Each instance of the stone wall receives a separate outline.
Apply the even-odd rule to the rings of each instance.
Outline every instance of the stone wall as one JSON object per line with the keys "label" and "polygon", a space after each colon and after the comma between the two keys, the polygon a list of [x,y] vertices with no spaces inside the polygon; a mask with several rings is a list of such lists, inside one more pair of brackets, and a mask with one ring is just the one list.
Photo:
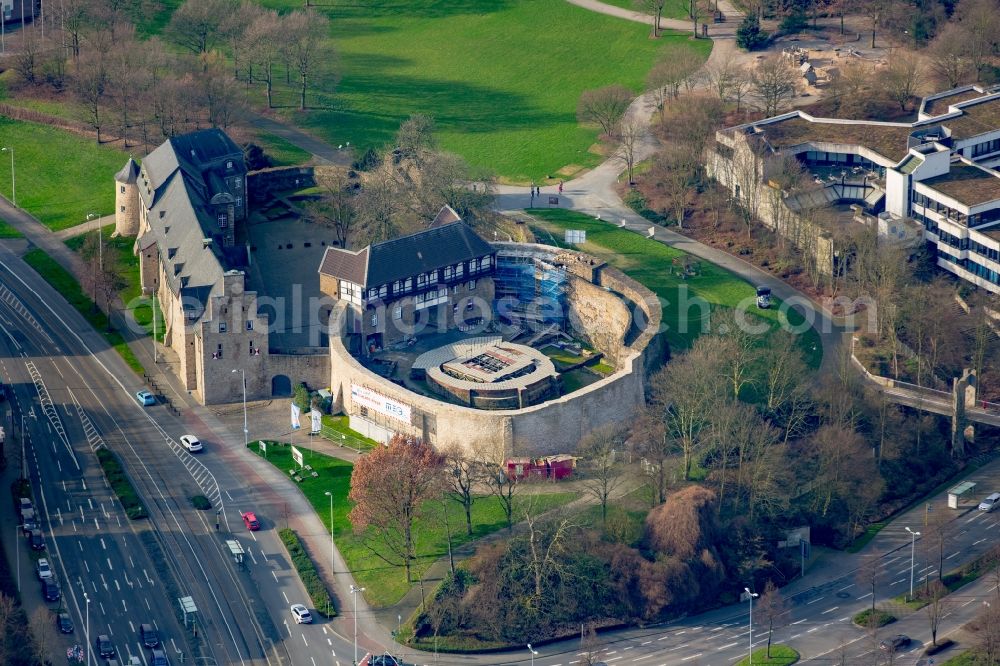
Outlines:
{"label": "stone wall", "polygon": [[289,166],[264,169],[247,173],[247,189],[254,201],[265,201],[275,192],[294,190],[316,186],[314,167],[308,166]]}

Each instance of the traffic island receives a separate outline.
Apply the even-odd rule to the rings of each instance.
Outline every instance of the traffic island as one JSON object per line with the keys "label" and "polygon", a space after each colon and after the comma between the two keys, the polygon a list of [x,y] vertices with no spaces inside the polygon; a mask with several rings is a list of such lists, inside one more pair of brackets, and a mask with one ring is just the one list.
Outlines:
{"label": "traffic island", "polygon": [[96,455],[109,484],[121,503],[128,518],[132,520],[136,520],[149,517],[141,501],[130,480],[125,473],[120,462],[114,453],[105,448],[97,449]]}
{"label": "traffic island", "polygon": [[[763,648],[752,652],[752,664],[759,666],[787,666],[795,663],[799,661],[800,656],[798,652],[792,648],[785,645],[777,644],[770,647],[770,656],[768,656],[768,648]],[[751,657],[746,657],[736,663],[735,666],[749,666],[751,663]]]}
{"label": "traffic island", "polygon": [[289,555],[290,560],[294,565],[310,598],[313,608],[319,613],[327,617],[335,617],[337,613],[328,590],[322,581],[313,562],[295,531],[289,528],[279,529],[279,535]]}

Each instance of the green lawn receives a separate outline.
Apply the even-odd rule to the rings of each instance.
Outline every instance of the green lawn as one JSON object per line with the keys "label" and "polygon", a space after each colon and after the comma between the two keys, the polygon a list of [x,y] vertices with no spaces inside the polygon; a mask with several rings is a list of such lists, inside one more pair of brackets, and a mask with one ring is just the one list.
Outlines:
{"label": "green lawn", "polygon": [[[510,181],[538,180],[571,165],[567,172],[596,164],[602,158],[588,150],[598,137],[596,129],[579,127],[574,113],[581,91],[620,82],[638,92],[659,51],[668,43],[686,43],[707,59],[711,40],[689,41],[687,34],[667,35],[656,41],[648,40],[648,26],[611,17],[555,0],[406,0],[327,0],[315,8],[330,17],[332,43],[338,55],[335,68],[340,80],[324,84],[333,93],[310,96],[310,113],[298,113],[295,89],[282,85],[274,101],[294,120],[335,146],[348,142],[360,149],[387,144],[403,119],[416,112],[435,117],[441,147],[464,156],[473,164],[489,167]],[[302,7],[302,0],[264,0],[262,4],[285,10]]]}
{"label": "green lawn", "polygon": [[[682,252],[666,245],[585,215],[564,209],[534,209],[529,212],[541,221],[541,242],[562,238],[564,229],[581,229],[587,231],[587,241],[580,249],[601,257],[650,289],[660,297],[667,338],[673,348],[686,349],[702,331],[704,312],[697,304],[699,298],[713,306],[732,307],[747,299],[752,303],[755,298],[755,287],[727,271],[702,260],[698,275],[681,280],[671,269],[673,259],[684,256]],[[822,357],[822,347],[817,333],[811,327],[798,337],[810,367],[819,367]],[[771,310],[754,310],[751,316],[764,319],[775,328],[781,319],[777,300]],[[788,311],[788,320],[794,327],[802,323],[802,317],[794,311]]]}
{"label": "green lawn", "polygon": [[76,308],[93,327],[105,337],[108,342],[119,354],[131,369],[141,376],[145,372],[143,367],[118,331],[108,329],[108,320],[104,313],[95,307],[92,300],[85,294],[74,277],[41,249],[32,249],[24,255],[23,259],[30,266],[61,294],[72,306]]}
{"label": "green lawn", "polygon": [[274,166],[284,166],[304,164],[312,159],[312,154],[290,143],[284,139],[275,135],[266,133],[259,133],[253,141],[259,145],[272,159]]}
{"label": "green lawn", "polygon": [[0,220],[0,238],[19,238],[23,235],[15,228],[4,221]]}
{"label": "green lawn", "polygon": [[335,443],[342,443],[346,446],[361,450],[369,450],[379,445],[377,441],[370,439],[351,429],[349,425],[349,417],[345,415],[331,415],[325,414],[322,416],[323,436]]}
{"label": "green lawn", "polygon": [[[772,645],[770,658],[766,657],[767,649],[763,648],[753,651],[752,655],[752,662],[754,665],[769,666],[788,666],[798,662],[800,655],[796,650],[784,645]],[[735,666],[749,666],[751,659],[748,657],[736,662]]]}
{"label": "green lawn", "polygon": [[[28,211],[54,231],[82,223],[89,213],[110,214],[114,207],[114,189],[113,176],[125,163],[127,155],[115,149],[96,145],[93,141],[68,132],[43,125],[13,120],[0,115],[0,143],[14,148],[18,205]],[[0,193],[9,198],[11,187],[11,165],[8,153],[0,153]]]}
{"label": "green lawn", "polygon": [[[121,265],[124,269],[123,274],[128,286],[119,293],[122,303],[132,314],[134,321],[148,334],[153,334],[153,313],[151,307],[151,302],[156,309],[157,315],[157,340],[162,343],[165,331],[163,313],[159,306],[158,300],[142,296],[141,289],[138,258],[133,253],[134,238],[128,237],[112,238],[114,226],[107,226],[102,229],[104,252],[115,253]],[[79,235],[66,239],[65,244],[76,252],[80,252],[86,240],[87,235]]]}
{"label": "green lawn", "polygon": [[[318,478],[304,477],[298,486],[326,525],[330,528],[330,498],[324,494],[329,490],[333,495],[333,517],[332,530],[335,542],[359,585],[366,588],[365,597],[373,605],[381,607],[398,602],[412,586],[406,582],[402,567],[391,566],[377,556],[365,545],[362,536],[355,535],[348,519],[350,504],[347,499],[352,465],[348,462],[314,452],[304,447],[298,446],[304,453],[306,464],[310,464],[318,473]],[[447,553],[446,529],[440,515],[429,511],[428,517],[416,524],[414,531],[418,558],[413,568],[415,580],[435,561]],[[473,504],[473,540],[507,527],[500,504],[494,498],[482,497]],[[448,502],[448,514],[453,536],[453,547],[470,540],[464,530],[464,515],[459,504]],[[294,467],[289,446],[269,444],[266,458],[286,475]],[[559,506],[575,498],[573,493],[553,493],[533,496],[536,511],[542,511]],[[283,528],[281,516],[262,516]],[[260,455],[256,443],[251,443],[250,450]],[[377,547],[378,542],[373,540],[372,545]]]}

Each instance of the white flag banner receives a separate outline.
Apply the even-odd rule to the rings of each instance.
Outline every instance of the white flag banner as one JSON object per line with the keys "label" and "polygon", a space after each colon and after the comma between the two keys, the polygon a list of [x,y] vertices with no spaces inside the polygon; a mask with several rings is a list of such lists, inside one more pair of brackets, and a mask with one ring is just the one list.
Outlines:
{"label": "white flag banner", "polygon": [[311,423],[311,434],[318,434],[321,430],[322,423],[321,418],[321,412],[317,410],[313,409],[310,413]]}
{"label": "white flag banner", "polygon": [[291,426],[292,430],[297,430],[301,428],[300,421],[300,408],[292,402],[291,407]]}

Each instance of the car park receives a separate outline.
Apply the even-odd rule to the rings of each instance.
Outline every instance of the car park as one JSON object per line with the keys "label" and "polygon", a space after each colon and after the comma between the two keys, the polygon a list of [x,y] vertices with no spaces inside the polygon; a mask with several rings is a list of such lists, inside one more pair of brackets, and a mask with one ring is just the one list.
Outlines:
{"label": "car park", "polygon": [[40,530],[32,530],[27,533],[26,538],[32,550],[40,551],[46,548],[43,536]]}
{"label": "car park", "polygon": [[880,642],[879,648],[884,651],[895,651],[909,644],[911,640],[906,634],[896,634]]}
{"label": "car park", "polygon": [[115,649],[108,635],[101,634],[96,637],[94,647],[100,657],[115,657]]}
{"label": "car park", "polygon": [[152,649],[150,661],[151,666],[168,666],[169,663],[165,652],[161,649]]}
{"label": "car park", "polygon": [[150,624],[144,623],[139,625],[139,634],[141,643],[148,648],[156,648],[161,644],[156,629]]}
{"label": "car park", "polygon": [[980,511],[990,512],[996,509],[1000,504],[1000,492],[996,492],[989,495],[977,506]]}
{"label": "car park", "polygon": [[152,406],[157,404],[155,396],[149,391],[144,389],[144,390],[137,391],[135,395],[140,405],[145,406]]}
{"label": "car park", "polygon": [[290,610],[297,624],[308,624],[313,622],[312,616],[309,610],[302,604],[291,604]]}
{"label": "car park", "polygon": [[242,514],[243,520],[248,530],[252,531],[256,531],[260,529],[260,525],[255,513],[251,512],[247,512]]}
{"label": "car park", "polygon": [[42,593],[45,600],[49,602],[55,602],[60,600],[60,590],[58,584],[54,578],[47,578],[42,580]]}
{"label": "car park", "polygon": [[37,561],[36,567],[38,578],[41,579],[51,578],[53,575],[47,559],[42,558]]}
{"label": "car park", "polygon": [[197,437],[193,435],[184,435],[179,438],[180,443],[184,449],[191,453],[203,450],[203,445]]}

